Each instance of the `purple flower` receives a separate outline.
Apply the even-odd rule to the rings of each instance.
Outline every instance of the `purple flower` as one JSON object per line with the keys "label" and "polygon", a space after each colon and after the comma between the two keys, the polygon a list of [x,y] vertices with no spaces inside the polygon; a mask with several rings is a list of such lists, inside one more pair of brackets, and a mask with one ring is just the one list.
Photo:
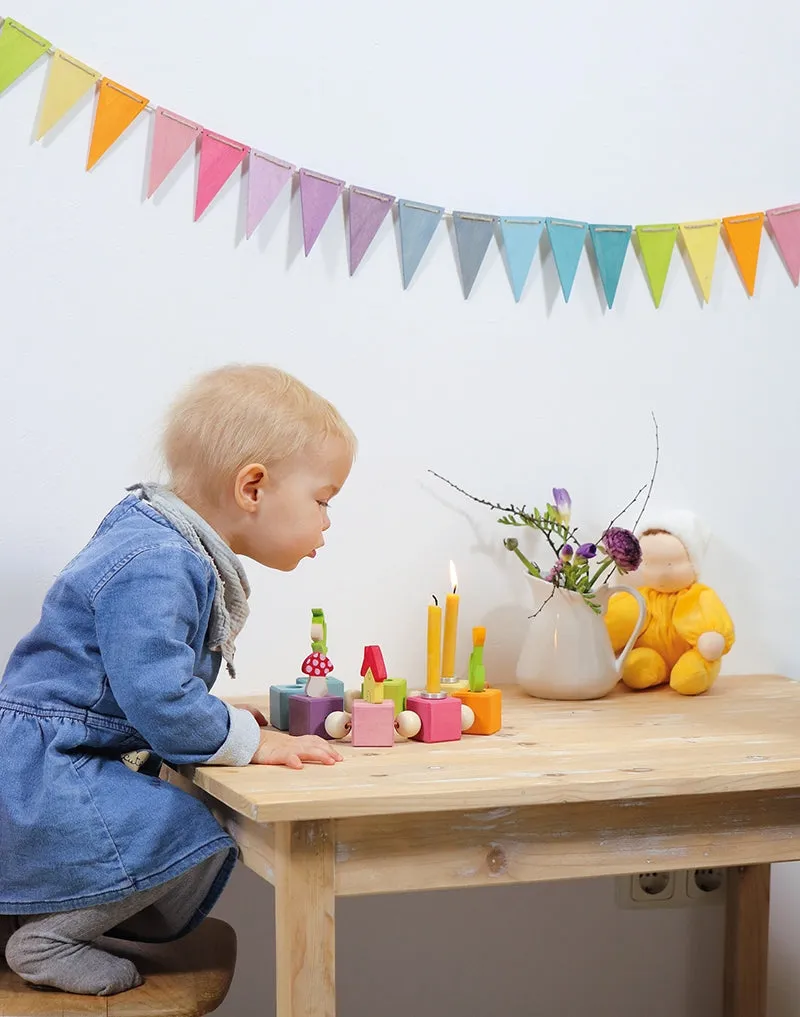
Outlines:
{"label": "purple flower", "polygon": [[642,562],[642,551],[638,540],[633,533],[626,529],[617,527],[611,527],[603,534],[601,548],[614,562],[619,571],[624,574],[636,570]]}
{"label": "purple flower", "polygon": [[597,546],[592,543],[584,543],[579,546],[576,552],[576,557],[586,560],[593,559],[597,553]]}
{"label": "purple flower", "polygon": [[568,491],[562,488],[554,488],[553,491],[554,506],[560,522],[565,525],[569,523],[571,516],[571,500]]}
{"label": "purple flower", "polygon": [[571,545],[567,543],[562,547],[560,552],[559,557],[562,562],[567,563],[572,559],[573,555],[573,549]]}

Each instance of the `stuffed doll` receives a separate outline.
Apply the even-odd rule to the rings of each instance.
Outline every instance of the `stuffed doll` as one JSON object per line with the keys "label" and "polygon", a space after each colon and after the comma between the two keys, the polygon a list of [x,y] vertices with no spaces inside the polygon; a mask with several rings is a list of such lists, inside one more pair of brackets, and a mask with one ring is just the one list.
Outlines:
{"label": "stuffed doll", "polygon": [[[667,683],[680,694],[695,695],[708,691],[719,674],[722,658],[732,647],[735,636],[733,624],[722,602],[713,590],[698,581],[700,563],[708,538],[699,520],[691,512],[673,511],[647,521],[638,531],[642,552],[642,563],[637,571],[626,576],[626,583],[639,589],[647,604],[647,615],[644,627],[623,666],[622,679],[628,687],[638,690]],[[605,619],[615,654],[620,653],[635,629],[639,611],[636,600],[627,592],[613,593],[613,587]]]}

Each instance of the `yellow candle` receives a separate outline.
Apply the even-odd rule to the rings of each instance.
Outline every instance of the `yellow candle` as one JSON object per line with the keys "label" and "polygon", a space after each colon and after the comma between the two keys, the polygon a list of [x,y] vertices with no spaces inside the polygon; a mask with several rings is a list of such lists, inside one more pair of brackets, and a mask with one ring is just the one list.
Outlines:
{"label": "yellow candle", "polygon": [[428,607],[427,636],[427,666],[426,689],[429,693],[439,693],[441,689],[440,682],[442,627],[442,608],[436,603]]}
{"label": "yellow candle", "polygon": [[450,561],[450,573],[452,592],[446,597],[444,625],[444,635],[441,677],[446,678],[455,677],[455,664],[459,600],[457,593],[457,577],[454,564]]}

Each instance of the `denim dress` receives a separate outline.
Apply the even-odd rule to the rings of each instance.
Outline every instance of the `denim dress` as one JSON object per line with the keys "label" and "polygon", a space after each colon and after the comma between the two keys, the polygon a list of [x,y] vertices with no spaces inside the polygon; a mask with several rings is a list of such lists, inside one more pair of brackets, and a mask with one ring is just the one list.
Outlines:
{"label": "denim dress", "polygon": [[62,571],[47,594],[39,623],[13,650],[0,685],[0,914],[37,914],[77,909],[117,900],[167,881],[227,847],[229,857],[189,929],[210,910],[226,883],[236,858],[235,845],[202,802],[154,776],[127,768],[121,755],[143,749],[175,764],[200,764],[210,760],[227,738],[231,715],[223,702],[209,693],[219,670],[221,656],[205,646],[216,581],[213,568],[158,512],[135,496],[128,496],[110,512],[86,547]]}

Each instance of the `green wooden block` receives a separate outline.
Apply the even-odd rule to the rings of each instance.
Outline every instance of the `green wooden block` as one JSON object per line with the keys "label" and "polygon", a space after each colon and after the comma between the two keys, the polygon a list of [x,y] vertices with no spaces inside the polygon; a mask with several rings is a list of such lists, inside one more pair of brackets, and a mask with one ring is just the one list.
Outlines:
{"label": "green wooden block", "polygon": [[[394,713],[395,717],[406,708],[407,687],[407,683],[405,679],[395,678],[388,678],[383,682],[384,698],[393,700],[394,706]],[[362,682],[361,691],[362,698],[364,689]]]}

